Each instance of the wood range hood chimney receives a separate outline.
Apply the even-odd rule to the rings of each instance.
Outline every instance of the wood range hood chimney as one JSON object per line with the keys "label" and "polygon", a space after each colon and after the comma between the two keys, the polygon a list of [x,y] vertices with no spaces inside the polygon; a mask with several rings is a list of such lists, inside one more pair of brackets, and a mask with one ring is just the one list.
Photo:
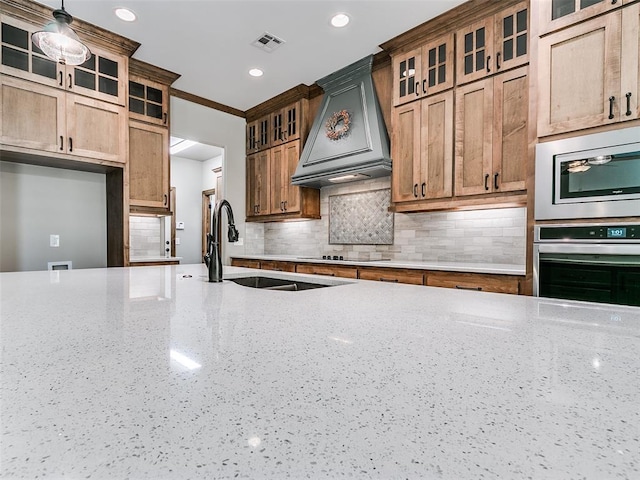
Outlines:
{"label": "wood range hood chimney", "polygon": [[299,164],[292,178],[292,184],[317,188],[344,182],[391,175],[391,165],[389,137],[374,87],[371,74],[373,54],[362,59],[316,82],[325,92],[323,99],[302,152]]}

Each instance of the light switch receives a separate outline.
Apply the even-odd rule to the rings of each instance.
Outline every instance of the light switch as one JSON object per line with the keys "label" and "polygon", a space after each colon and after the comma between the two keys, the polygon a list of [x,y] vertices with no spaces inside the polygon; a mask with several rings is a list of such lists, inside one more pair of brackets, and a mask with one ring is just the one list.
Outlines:
{"label": "light switch", "polygon": [[50,247],[59,247],[60,245],[60,240],[59,235],[51,234],[50,237]]}
{"label": "light switch", "polygon": [[176,245],[180,245],[180,238],[176,237],[175,239],[175,243]]}
{"label": "light switch", "polygon": [[184,230],[185,228],[184,222],[177,222],[176,225],[176,230]]}

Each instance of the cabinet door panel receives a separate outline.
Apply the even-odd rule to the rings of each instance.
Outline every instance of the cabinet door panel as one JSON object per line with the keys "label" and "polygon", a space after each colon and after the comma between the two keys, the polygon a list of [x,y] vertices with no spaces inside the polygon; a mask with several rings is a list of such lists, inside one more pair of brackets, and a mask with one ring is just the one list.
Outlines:
{"label": "cabinet door panel", "polygon": [[[583,21],[601,14],[609,10],[621,7],[623,0],[536,0],[538,3],[538,9],[539,13],[538,24],[539,34],[543,35]],[[629,3],[629,0],[627,0],[623,3]]]}
{"label": "cabinet door panel", "polygon": [[394,109],[392,121],[393,126],[392,133],[392,157],[394,162],[392,172],[392,198],[393,202],[409,201],[418,199],[418,180],[420,176],[420,126],[421,108],[420,103],[414,102]]}
{"label": "cabinet door panel", "polygon": [[454,37],[452,33],[431,42],[422,47],[422,94],[430,95],[438,93],[453,87],[454,81]]}
{"label": "cabinet door panel", "polygon": [[454,288],[462,290],[473,290],[487,292],[515,294],[520,294],[520,277],[514,276],[468,273],[440,272],[427,272],[426,285],[437,287]]}
{"label": "cabinet door panel", "polygon": [[7,76],[3,76],[0,82],[1,94],[0,141],[4,144],[51,152],[66,153],[65,126],[65,93],[60,90]]}
{"label": "cabinet door panel", "polygon": [[422,100],[421,126],[421,163],[422,181],[419,187],[419,194],[425,198],[439,198],[450,197],[452,193],[453,157],[453,91],[450,91]]}
{"label": "cabinet door panel", "polygon": [[284,145],[284,150],[283,167],[282,171],[283,175],[282,181],[286,188],[286,194],[283,198],[285,211],[288,213],[295,212],[299,212],[301,207],[301,198],[300,187],[291,184],[291,177],[295,172],[299,161],[300,141],[293,141]]}
{"label": "cabinet door panel", "polygon": [[622,12],[622,46],[621,69],[621,89],[620,93],[621,111],[621,120],[631,120],[640,118],[640,31],[640,3],[636,3],[625,8]]}
{"label": "cabinet door panel", "polygon": [[247,202],[248,215],[265,215],[269,214],[270,208],[270,164],[271,150],[265,150],[249,158],[251,165],[247,170],[248,174],[247,180],[249,184],[248,187],[248,194],[252,203]]}
{"label": "cabinet door panel", "polygon": [[168,131],[164,128],[130,121],[129,132],[129,167],[130,201],[131,205],[163,208],[168,206],[169,180],[169,161],[167,149],[168,143]]}
{"label": "cabinet door panel", "polygon": [[494,19],[493,16],[473,24],[457,32],[457,84],[461,84],[483,78],[487,75],[495,72],[495,62],[493,50],[494,34]]}
{"label": "cabinet door panel", "polygon": [[394,57],[393,64],[394,85],[393,100],[394,106],[401,105],[419,98],[422,94],[422,66],[421,49],[416,49],[409,52]]}
{"label": "cabinet door panel", "polygon": [[77,95],[67,94],[67,139],[69,143],[67,150],[69,154],[100,160],[104,160],[125,163],[127,156],[125,151],[127,136],[124,107],[91,99]]}
{"label": "cabinet door panel", "polygon": [[470,195],[486,193],[490,191],[491,187],[489,179],[492,161],[492,131],[493,97],[492,79],[486,79],[458,88],[456,92],[456,155],[455,166],[456,170],[455,195]]}
{"label": "cabinet door panel", "polygon": [[[543,38],[539,42],[539,92],[538,135],[541,136],[597,126],[614,122],[619,112],[619,99],[615,98],[619,93],[620,65],[620,13],[616,12],[589,21],[571,28]],[[613,97],[613,118],[610,118],[610,97]]]}
{"label": "cabinet door panel", "polygon": [[284,176],[282,171],[284,167],[284,146],[280,146],[271,148],[270,163],[271,161],[270,170],[270,202],[269,213],[273,214],[284,213],[284,208],[283,204],[286,193],[286,186],[283,181]]}
{"label": "cabinet door panel", "polygon": [[297,264],[295,272],[300,273],[322,275],[334,276],[338,277],[351,278],[355,279],[358,278],[358,271],[356,267],[344,266],[335,266],[311,264]]}
{"label": "cabinet door panel", "polygon": [[529,102],[528,89],[528,66],[503,74],[494,78],[494,112],[493,181],[494,191],[506,191],[523,190],[525,186],[525,169],[528,152],[528,106]]}
{"label": "cabinet door panel", "polygon": [[496,70],[499,71],[510,69],[527,63],[529,59],[528,51],[529,47],[529,17],[528,2],[522,2],[496,15],[495,33],[496,37]]}

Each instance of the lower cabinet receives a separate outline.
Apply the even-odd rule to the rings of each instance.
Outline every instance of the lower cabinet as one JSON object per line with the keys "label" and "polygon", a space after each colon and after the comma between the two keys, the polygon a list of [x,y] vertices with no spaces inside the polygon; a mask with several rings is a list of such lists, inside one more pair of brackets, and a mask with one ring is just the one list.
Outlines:
{"label": "lower cabinet", "polygon": [[418,285],[424,285],[424,271],[419,270],[384,268],[359,268],[359,278],[365,280],[379,281],[383,282],[411,284]]}
{"label": "lower cabinet", "polygon": [[430,286],[489,292],[515,294],[520,294],[521,289],[520,285],[522,277],[507,275],[448,272],[427,272],[426,285]]}
{"label": "lower cabinet", "polygon": [[231,258],[231,266],[278,271],[320,275],[384,282],[452,288],[466,290],[512,294],[520,294],[525,277],[516,275],[489,274],[411,269],[384,267],[377,267],[304,263],[285,261]]}
{"label": "lower cabinet", "polygon": [[355,266],[329,265],[307,264],[296,264],[296,272],[300,273],[331,276],[349,278],[358,279],[358,270]]}

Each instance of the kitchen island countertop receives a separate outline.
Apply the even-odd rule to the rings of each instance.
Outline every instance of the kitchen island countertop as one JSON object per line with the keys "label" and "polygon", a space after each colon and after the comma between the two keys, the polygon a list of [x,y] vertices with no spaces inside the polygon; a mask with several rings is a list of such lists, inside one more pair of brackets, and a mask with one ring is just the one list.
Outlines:
{"label": "kitchen island countertop", "polygon": [[1,330],[0,478],[189,479],[332,479],[346,477],[360,479],[587,479],[640,478],[640,308],[291,274],[225,267],[225,277],[264,275],[329,283],[336,286],[296,292],[255,290],[231,282],[207,283],[204,264],[0,274]]}

